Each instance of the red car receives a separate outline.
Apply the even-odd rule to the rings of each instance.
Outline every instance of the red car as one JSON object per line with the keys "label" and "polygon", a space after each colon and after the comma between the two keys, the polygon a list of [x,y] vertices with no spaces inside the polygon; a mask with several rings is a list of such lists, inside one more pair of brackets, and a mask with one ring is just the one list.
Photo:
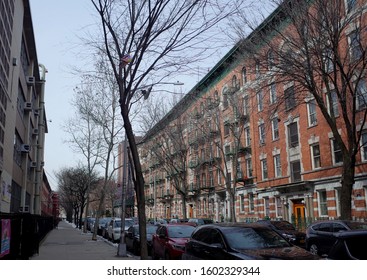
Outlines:
{"label": "red car", "polygon": [[157,229],[156,234],[153,235],[152,244],[152,259],[158,259],[162,258],[167,259],[180,259],[185,249],[185,245],[195,228],[194,226],[186,224],[166,224],[160,225]]}

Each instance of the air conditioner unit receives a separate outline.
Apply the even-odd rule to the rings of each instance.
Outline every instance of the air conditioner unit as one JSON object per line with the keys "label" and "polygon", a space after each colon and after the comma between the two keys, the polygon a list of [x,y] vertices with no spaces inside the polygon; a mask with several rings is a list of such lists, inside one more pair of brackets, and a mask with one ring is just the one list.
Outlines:
{"label": "air conditioner unit", "polygon": [[25,102],[24,105],[24,110],[27,111],[31,111],[32,109],[32,102]]}
{"label": "air conditioner unit", "polygon": [[260,139],[260,145],[264,145],[265,143],[265,139]]}
{"label": "air conditioner unit", "polygon": [[37,109],[34,110],[34,115],[37,116],[39,116],[39,110]]}
{"label": "air conditioner unit", "polygon": [[33,76],[26,76],[26,79],[27,85],[34,85],[35,83],[35,77]]}
{"label": "air conditioner unit", "polygon": [[38,135],[39,133],[39,129],[38,128],[34,128],[32,131],[33,136],[34,135]]}
{"label": "air conditioner unit", "polygon": [[32,161],[30,164],[31,169],[32,168],[36,168],[37,166],[37,162]]}
{"label": "air conditioner unit", "polygon": [[20,150],[22,152],[26,153],[30,152],[30,145],[26,144],[22,144]]}
{"label": "air conditioner unit", "polygon": [[19,212],[22,213],[29,213],[29,206],[27,205],[23,207],[19,207]]}

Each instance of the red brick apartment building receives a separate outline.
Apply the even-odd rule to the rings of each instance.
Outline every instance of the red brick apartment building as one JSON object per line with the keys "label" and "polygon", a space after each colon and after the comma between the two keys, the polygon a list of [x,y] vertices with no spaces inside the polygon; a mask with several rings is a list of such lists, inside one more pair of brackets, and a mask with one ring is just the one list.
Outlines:
{"label": "red brick apartment building", "polygon": [[[367,126],[366,121],[367,95],[366,78],[367,44],[366,29],[367,17],[365,1],[326,1],[316,0],[306,6],[296,1],[285,1],[249,35],[232,48],[200,82],[151,130],[145,136],[139,148],[145,179],[146,211],[148,218],[197,217],[208,217],[217,221],[228,220],[243,221],[262,218],[294,220],[329,218],[333,219],[341,216],[341,200],[351,198],[351,217],[358,220],[367,219]],[[355,155],[355,165],[350,196],[346,196],[341,183],[349,178],[343,175],[343,166],[351,157],[343,157],[344,151],[353,151]],[[338,40],[333,42],[332,32],[340,34]],[[345,148],[337,141],[343,141]]]}

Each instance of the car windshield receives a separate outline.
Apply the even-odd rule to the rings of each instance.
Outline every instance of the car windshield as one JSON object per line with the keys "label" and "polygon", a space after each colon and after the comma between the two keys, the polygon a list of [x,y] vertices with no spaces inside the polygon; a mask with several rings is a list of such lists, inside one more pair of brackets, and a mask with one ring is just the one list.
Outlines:
{"label": "car windshield", "polygon": [[349,228],[353,230],[360,229],[367,229],[367,223],[357,222],[346,222],[346,224]]}
{"label": "car windshield", "polygon": [[228,227],[222,230],[225,237],[230,246],[231,247],[237,249],[259,249],[268,248],[285,247],[289,247],[290,245],[288,242],[271,229],[265,228]]}
{"label": "car windshield", "polygon": [[196,227],[188,226],[171,226],[173,227],[168,227],[168,236],[171,238],[186,238],[190,237],[195,228]]}
{"label": "car windshield", "polygon": [[134,221],[132,220],[125,220],[125,227],[128,226],[134,225]]}
{"label": "car windshield", "polygon": [[282,221],[273,221],[272,223],[275,227],[276,228],[280,230],[295,230],[294,226],[292,224]]}

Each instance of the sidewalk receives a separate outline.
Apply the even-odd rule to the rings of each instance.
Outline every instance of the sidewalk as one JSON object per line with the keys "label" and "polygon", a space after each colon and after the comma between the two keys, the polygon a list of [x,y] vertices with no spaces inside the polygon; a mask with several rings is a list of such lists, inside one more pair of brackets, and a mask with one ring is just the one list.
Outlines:
{"label": "sidewalk", "polygon": [[123,257],[117,256],[118,244],[114,244],[106,240],[99,236],[97,237],[97,241],[92,241],[92,235],[90,232],[86,233],[78,229],[74,225],[64,221],[60,221],[58,227],[50,232],[47,235],[40,245],[39,253],[30,258],[32,260],[120,260],[127,259],[132,260],[141,258],[132,255],[127,251],[127,257]]}

